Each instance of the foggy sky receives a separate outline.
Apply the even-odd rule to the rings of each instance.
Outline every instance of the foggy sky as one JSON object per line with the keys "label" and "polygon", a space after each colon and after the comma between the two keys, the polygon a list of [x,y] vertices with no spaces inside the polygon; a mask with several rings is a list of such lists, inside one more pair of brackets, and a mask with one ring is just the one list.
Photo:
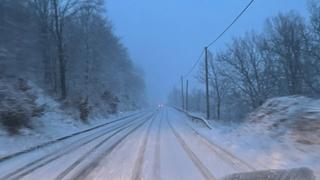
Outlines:
{"label": "foggy sky", "polygon": [[[131,57],[136,64],[143,69],[145,76],[147,92],[147,96],[151,103],[159,103],[166,102],[168,93],[175,85],[179,88],[179,79],[181,75],[186,73],[200,54],[204,46],[211,42],[233,19],[247,4],[251,0],[143,0],[106,0],[108,17],[111,21],[114,27],[115,34],[120,37],[122,41],[129,51]],[[265,19],[272,16],[276,15],[280,12],[287,12],[290,10],[294,10],[307,17],[307,0],[256,0],[248,10],[237,22],[210,50],[214,53],[225,46],[234,37],[241,36],[247,31],[254,30],[260,32],[263,28]],[[195,86],[195,81],[190,84]]]}

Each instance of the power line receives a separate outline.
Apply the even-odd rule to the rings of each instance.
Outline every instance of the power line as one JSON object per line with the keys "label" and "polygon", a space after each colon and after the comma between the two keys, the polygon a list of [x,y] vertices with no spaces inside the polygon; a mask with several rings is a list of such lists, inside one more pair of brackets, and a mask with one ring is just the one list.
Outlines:
{"label": "power line", "polygon": [[185,77],[185,78],[189,76],[193,71],[198,64],[199,64],[204,53],[204,51],[202,51],[198,59],[197,58],[197,62],[196,60],[195,62],[191,68],[183,77]]}
{"label": "power line", "polygon": [[[230,25],[226,27],[224,31],[218,35],[216,39],[210,43],[209,44],[207,47],[208,48],[218,41],[232,26],[244,13],[253,3],[256,0],[251,0],[247,5],[235,18],[231,23]],[[191,68],[183,77],[188,77],[193,71],[198,64],[199,64],[204,53],[204,51],[202,51],[199,57],[195,62]]]}
{"label": "power line", "polygon": [[236,17],[228,27],[227,25],[227,28],[221,33],[219,35],[215,40],[208,44],[210,45],[206,46],[209,48],[211,46],[221,38],[224,34],[225,33],[229,30],[234,23],[241,17],[244,13],[252,4],[255,0],[251,0],[248,4],[240,13],[240,15],[239,13],[237,17],[236,15]]}

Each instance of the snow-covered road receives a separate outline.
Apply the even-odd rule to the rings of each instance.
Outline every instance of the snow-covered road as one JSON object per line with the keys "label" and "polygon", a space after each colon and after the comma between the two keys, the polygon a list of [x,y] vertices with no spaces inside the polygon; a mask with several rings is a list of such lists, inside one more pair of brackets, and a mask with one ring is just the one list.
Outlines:
{"label": "snow-covered road", "polygon": [[131,116],[121,121],[117,121],[102,127],[71,138],[63,142],[41,148],[5,161],[0,162],[0,180],[21,179],[106,179],[130,179],[134,180],[145,179],[183,180],[218,179],[232,173],[252,171],[256,169],[246,162],[210,141],[200,134],[188,124],[188,120],[186,116],[172,108],[165,107],[157,110],[144,112]]}

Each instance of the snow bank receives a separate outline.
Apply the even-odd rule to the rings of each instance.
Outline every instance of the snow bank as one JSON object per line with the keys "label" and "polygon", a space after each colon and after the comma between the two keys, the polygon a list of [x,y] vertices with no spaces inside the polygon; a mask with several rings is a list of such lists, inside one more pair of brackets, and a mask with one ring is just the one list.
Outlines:
{"label": "snow bank", "polygon": [[8,131],[11,135],[18,134],[20,129],[24,127],[31,127],[31,119],[41,115],[44,109],[42,106],[38,106],[36,102],[36,95],[30,91],[31,87],[27,82],[22,79],[19,79],[14,81],[6,79],[0,79],[0,125]]}
{"label": "snow bank", "polygon": [[269,100],[265,103],[259,108],[248,116],[249,124],[255,126],[259,129],[269,132],[271,136],[288,136],[298,143],[309,145],[316,144],[320,145],[320,100],[317,100],[304,97],[292,96],[288,97],[274,98]]}
{"label": "snow bank", "polygon": [[[91,127],[94,125],[103,123],[111,119],[107,119],[104,117],[97,117],[90,119],[90,124],[86,124],[79,120],[77,113],[64,109],[66,108],[53,98],[49,96],[40,88],[31,82],[27,82],[30,87],[28,93],[35,97],[35,102],[34,100],[35,106],[44,107],[44,111],[40,117],[33,117],[30,123],[31,123],[30,127],[22,127],[19,134],[14,136],[10,135],[4,127],[0,126],[0,157],[3,157],[9,154],[12,154],[39,144],[71,134]],[[119,114],[113,116],[119,116]]]}
{"label": "snow bank", "polygon": [[285,180],[283,179],[292,180],[315,180],[315,177],[311,169],[305,168],[297,168],[299,169],[283,170],[273,170],[263,171],[244,173],[239,173],[227,176],[228,177],[223,178],[223,180]]}
{"label": "snow bank", "polygon": [[299,96],[274,98],[269,100],[249,115],[244,124],[224,124],[217,122],[211,123],[213,130],[207,130],[197,126],[199,132],[237,156],[246,161],[258,170],[279,169],[285,169],[305,167],[312,169],[319,180],[320,176],[320,104],[320,100],[313,99]]}

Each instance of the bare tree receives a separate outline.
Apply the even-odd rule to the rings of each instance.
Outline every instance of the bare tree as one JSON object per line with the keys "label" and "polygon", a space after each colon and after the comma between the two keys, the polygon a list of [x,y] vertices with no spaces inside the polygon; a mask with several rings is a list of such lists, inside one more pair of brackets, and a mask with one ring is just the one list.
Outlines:
{"label": "bare tree", "polygon": [[265,69],[267,68],[267,64],[265,64],[261,56],[259,47],[257,43],[258,39],[259,39],[257,35],[253,34],[247,34],[246,38],[239,38],[234,40],[233,43],[225,53],[220,56],[221,61],[225,64],[225,70],[221,73],[226,77],[233,83],[235,87],[239,90],[245,95],[244,100],[249,102],[253,109],[254,108],[262,104],[268,95],[268,86],[264,83],[266,82],[265,75]]}
{"label": "bare tree", "polygon": [[66,52],[65,31],[65,24],[67,20],[70,16],[74,15],[76,11],[76,6],[78,2],[75,0],[51,0],[53,11],[53,18],[54,26],[53,31],[55,35],[58,54],[59,70],[60,85],[61,93],[61,99],[66,99],[67,95],[66,73],[67,65]]}
{"label": "bare tree", "polygon": [[53,51],[53,42],[52,44],[53,38],[52,34],[53,28],[53,22],[52,9],[50,0],[31,0],[30,2],[31,6],[34,10],[36,20],[37,20],[39,35],[39,49],[42,55],[43,69],[43,74],[44,82],[43,82],[46,86],[45,88],[49,89],[51,91],[53,90],[56,94],[57,92],[57,82],[58,82],[56,62],[55,54]]}
{"label": "bare tree", "polygon": [[320,96],[320,80],[319,82],[320,76],[320,50],[319,52],[320,46],[320,3],[315,1],[311,1],[309,5],[309,11],[311,15],[310,18],[310,25],[308,29],[308,40],[305,45],[306,56],[305,54],[304,58],[306,59],[304,67],[304,80],[309,88],[313,91],[312,95]]}
{"label": "bare tree", "polygon": [[223,71],[220,63],[219,60],[216,60],[216,62],[211,52],[209,52],[209,69],[210,79],[211,83],[210,83],[215,94],[215,98],[213,101],[216,105],[216,111],[217,119],[220,120],[221,116],[221,110],[222,102],[230,87],[230,83],[228,79],[223,76],[222,75],[222,71]]}
{"label": "bare tree", "polygon": [[[229,117],[238,117],[261,105],[266,99],[279,96],[302,95],[319,97],[320,93],[320,4],[316,1],[312,1],[309,5],[310,13],[310,21],[306,22],[300,15],[292,11],[288,13],[278,15],[267,20],[264,31],[258,34],[251,32],[242,37],[235,38],[223,51],[217,53],[216,57],[210,60],[210,70],[211,92],[213,98],[213,102],[216,107],[215,109],[218,119],[224,111],[230,113],[231,109],[238,115]],[[203,65],[201,65],[199,74],[196,78],[202,83],[204,83],[203,72]],[[189,101],[197,104],[197,101]],[[194,94],[190,95],[195,97]]]}
{"label": "bare tree", "polygon": [[104,112],[108,112],[108,105],[102,97],[105,92],[109,92],[113,98],[113,107],[118,107],[122,110],[135,109],[144,105],[144,86],[143,73],[132,62],[126,49],[117,37],[113,33],[111,24],[105,16],[104,0],[0,0],[0,78],[17,78],[21,77],[32,81],[44,89],[47,93],[51,94],[54,89],[67,106],[78,107],[81,103],[83,112],[81,116],[85,119],[88,114],[87,104],[92,105],[92,110],[98,113]]}
{"label": "bare tree", "polygon": [[303,52],[304,44],[306,33],[306,29],[305,24],[301,16],[293,12],[291,12],[287,14],[280,14],[272,19],[267,21],[267,34],[267,43],[270,51],[274,53],[273,58],[277,59],[277,61],[281,68],[280,75],[282,75],[286,78],[284,82],[288,85],[287,86],[288,93],[292,95],[297,94],[303,93],[303,89],[304,85],[303,80],[303,68],[302,70],[303,62]]}

